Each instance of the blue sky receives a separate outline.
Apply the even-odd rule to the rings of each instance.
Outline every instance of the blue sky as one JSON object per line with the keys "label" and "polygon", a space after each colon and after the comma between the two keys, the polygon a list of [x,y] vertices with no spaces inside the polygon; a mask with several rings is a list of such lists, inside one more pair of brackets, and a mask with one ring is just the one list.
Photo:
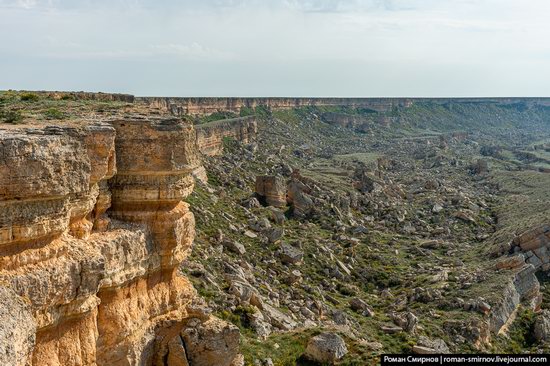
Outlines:
{"label": "blue sky", "polygon": [[550,1],[544,0],[234,0],[73,0],[0,0],[0,32],[3,36],[0,51],[0,89],[84,90],[167,96],[550,96]]}

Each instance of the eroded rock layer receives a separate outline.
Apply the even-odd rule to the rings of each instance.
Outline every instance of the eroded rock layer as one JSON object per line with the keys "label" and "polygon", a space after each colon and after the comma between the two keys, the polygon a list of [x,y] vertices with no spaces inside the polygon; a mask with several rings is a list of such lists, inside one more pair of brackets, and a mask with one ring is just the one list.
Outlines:
{"label": "eroded rock layer", "polygon": [[[0,315],[2,319],[8,318],[0,330],[0,344],[10,344],[3,365],[169,365],[165,344],[173,338],[163,330],[169,328],[178,333],[186,331],[186,325],[198,315],[192,304],[197,301],[195,291],[189,281],[177,273],[178,266],[189,254],[194,236],[194,218],[184,200],[193,190],[192,172],[198,165],[194,128],[178,119],[149,119],[130,117],[101,123],[4,130],[0,132],[0,284],[0,301],[13,309],[15,316]],[[238,347],[219,351],[225,359],[238,361]],[[227,334],[211,332],[211,338],[227,339]],[[201,324],[211,320],[209,316],[199,312]],[[187,359],[200,358],[199,354],[189,354]]]}
{"label": "eroded rock layer", "polygon": [[201,153],[207,155],[217,155],[221,153],[223,146],[223,139],[228,137],[244,143],[251,142],[255,137],[257,133],[257,124],[254,116],[248,116],[239,118],[222,120],[198,125],[196,127],[196,131],[197,138],[196,140],[197,146]]}

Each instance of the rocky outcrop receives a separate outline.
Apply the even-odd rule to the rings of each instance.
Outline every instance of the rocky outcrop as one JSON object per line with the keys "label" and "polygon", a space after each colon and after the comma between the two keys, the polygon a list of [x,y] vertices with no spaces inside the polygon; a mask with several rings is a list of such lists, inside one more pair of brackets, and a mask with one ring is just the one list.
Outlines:
{"label": "rocky outcrop", "polygon": [[[178,273],[178,267],[189,253],[194,236],[194,218],[184,200],[193,190],[192,172],[198,165],[194,128],[178,119],[127,117],[100,123],[6,130],[0,132],[0,282],[10,289],[0,291],[0,310],[9,306],[16,310],[0,331],[0,344],[15,340],[8,353],[13,365],[164,365],[157,362],[159,353],[171,338],[166,335],[166,329],[179,333],[186,329],[188,319],[197,316],[189,310],[197,295],[190,282]],[[225,355],[237,358],[238,351],[233,347]],[[201,356],[190,351],[188,359]]]}
{"label": "rocky outcrop", "polygon": [[283,177],[275,176],[257,176],[255,184],[255,192],[266,205],[277,207],[285,207],[287,198],[287,190],[286,183]]}
{"label": "rocky outcrop", "polygon": [[537,309],[540,305],[542,298],[540,291],[540,285],[535,274],[536,270],[534,266],[530,264],[523,264],[521,267],[512,269],[514,272],[513,277],[505,287],[500,301],[491,308],[489,324],[491,331],[495,334],[503,332],[507,330],[509,324],[514,320],[516,311],[522,302],[532,309]]}
{"label": "rocky outcrop", "polygon": [[257,130],[257,124],[254,116],[248,116],[239,118],[222,120],[196,125],[196,141],[198,149],[202,154],[210,156],[220,154],[222,151],[224,138],[231,138],[244,143],[252,142],[256,138]]}
{"label": "rocky outcrop", "polygon": [[550,270],[550,225],[543,225],[526,231],[514,238],[512,245],[515,251],[522,252],[526,258],[526,262],[532,264],[537,269],[541,269],[544,271]]}

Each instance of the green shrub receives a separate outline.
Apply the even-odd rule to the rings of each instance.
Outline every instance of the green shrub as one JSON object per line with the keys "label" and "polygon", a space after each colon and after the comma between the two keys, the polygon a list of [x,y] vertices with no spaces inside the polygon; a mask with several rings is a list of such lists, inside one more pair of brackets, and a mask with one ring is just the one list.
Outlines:
{"label": "green shrub", "polygon": [[70,94],[63,94],[63,97],[62,95],[61,100],[76,100],[76,97]]}
{"label": "green shrub", "polygon": [[20,97],[21,101],[35,102],[39,100],[39,96],[37,94],[31,93],[22,93]]}
{"label": "green shrub", "polygon": [[0,110],[0,120],[6,123],[16,124],[17,123],[22,120],[23,117],[20,111],[4,110]]}
{"label": "green shrub", "polygon": [[246,106],[242,106],[240,110],[240,116],[243,117],[247,116],[254,115],[254,109]]}
{"label": "green shrub", "polygon": [[64,113],[55,108],[50,108],[44,112],[44,116],[48,119],[52,120],[55,119],[63,119],[66,117]]}

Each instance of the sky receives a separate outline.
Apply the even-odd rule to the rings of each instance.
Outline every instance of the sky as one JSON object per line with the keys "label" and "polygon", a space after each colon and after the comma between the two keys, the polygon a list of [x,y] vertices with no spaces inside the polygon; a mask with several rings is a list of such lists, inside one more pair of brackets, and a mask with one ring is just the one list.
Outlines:
{"label": "sky", "polygon": [[550,1],[544,0],[155,0],[0,0],[0,89],[99,91],[128,93],[140,96],[273,96],[400,97],[505,96],[550,96]]}

